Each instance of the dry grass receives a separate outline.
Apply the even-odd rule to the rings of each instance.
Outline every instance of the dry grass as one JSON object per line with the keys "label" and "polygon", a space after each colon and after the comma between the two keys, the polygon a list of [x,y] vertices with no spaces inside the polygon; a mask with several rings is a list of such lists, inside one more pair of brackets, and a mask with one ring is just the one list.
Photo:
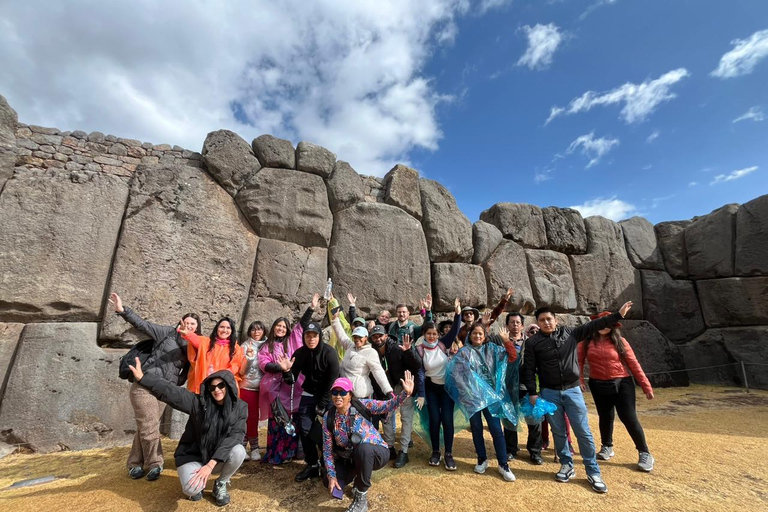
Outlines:
{"label": "dry grass", "polygon": [[[611,492],[601,496],[590,491],[577,455],[577,478],[567,485],[554,482],[553,474],[557,469],[551,448],[545,452],[546,465],[534,467],[521,460],[511,463],[518,480],[513,483],[502,482],[493,465],[485,475],[473,475],[474,454],[470,434],[464,431],[457,437],[455,449],[459,471],[452,473],[425,465],[429,449],[419,439],[411,453],[411,463],[403,470],[386,469],[376,472],[370,495],[371,511],[462,511],[529,510],[652,511],[768,510],[768,466],[763,453],[768,435],[768,391],[746,394],[730,389],[696,386],[657,391],[657,400],[640,402],[641,418],[657,467],[651,475],[635,471],[636,453],[625,430],[618,421],[615,435],[616,457],[601,466]],[[199,504],[183,500],[172,461],[173,441],[165,441],[167,469],[156,483],[129,480],[124,467],[128,448],[36,455],[15,454],[0,461],[0,490],[19,480],[54,474],[65,479],[26,489],[0,491],[0,510],[7,512],[54,511],[58,509],[101,511],[189,511],[218,510],[207,498]],[[249,461],[233,480],[231,511],[343,511],[350,501],[332,500],[317,481],[294,484],[293,477],[302,465],[296,462],[276,469]],[[597,416],[590,416],[593,432],[597,432]],[[486,433],[489,456],[493,453],[489,437]]]}

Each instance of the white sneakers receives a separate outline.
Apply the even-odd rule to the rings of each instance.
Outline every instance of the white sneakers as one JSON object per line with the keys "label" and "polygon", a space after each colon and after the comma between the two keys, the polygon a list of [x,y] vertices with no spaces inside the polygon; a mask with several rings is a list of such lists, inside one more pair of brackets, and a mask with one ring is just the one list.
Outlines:
{"label": "white sneakers", "polygon": [[499,466],[498,469],[499,474],[501,475],[504,480],[508,482],[512,482],[516,480],[516,478],[512,471],[510,470],[508,466],[506,468],[502,466]]}
{"label": "white sneakers", "polygon": [[251,451],[250,456],[250,460],[257,461],[259,461],[261,458],[260,450],[257,448]]}
{"label": "white sneakers", "polygon": [[474,468],[474,472],[478,474],[484,474],[488,466],[488,461],[487,459],[482,462],[477,464]]}

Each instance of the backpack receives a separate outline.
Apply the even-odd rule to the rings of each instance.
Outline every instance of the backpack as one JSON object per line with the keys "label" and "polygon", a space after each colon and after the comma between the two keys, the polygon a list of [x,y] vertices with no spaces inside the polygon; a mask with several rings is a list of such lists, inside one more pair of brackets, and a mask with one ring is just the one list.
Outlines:
{"label": "backpack", "polygon": [[151,354],[154,344],[154,340],[150,339],[140,342],[135,345],[124,355],[120,357],[118,371],[119,369],[119,378],[130,382],[134,382],[133,374],[128,365],[135,365],[135,358],[138,357],[143,366]]}
{"label": "backpack", "polygon": [[[349,411],[350,415],[355,414],[360,414],[364,418],[370,422],[372,422],[372,416],[369,410],[356,398],[352,398]],[[326,425],[330,433],[333,433],[336,411],[336,406],[331,405],[327,416]]]}

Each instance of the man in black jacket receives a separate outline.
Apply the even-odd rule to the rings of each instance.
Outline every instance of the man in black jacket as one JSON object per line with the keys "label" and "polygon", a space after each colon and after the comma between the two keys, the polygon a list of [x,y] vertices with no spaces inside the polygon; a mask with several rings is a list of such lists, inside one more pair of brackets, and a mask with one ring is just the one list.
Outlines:
{"label": "man in black jacket", "polygon": [[[618,312],[574,328],[559,326],[554,314],[548,307],[543,307],[534,312],[540,331],[525,341],[525,353],[520,380],[528,390],[536,390],[536,378],[538,374],[541,397],[557,406],[557,410],[549,419],[557,451],[561,461],[561,467],[555,477],[558,482],[567,482],[575,476],[572,456],[566,442],[565,419],[566,413],[577,440],[586,470],[588,480],[596,492],[605,493],[607,489],[596,461],[595,446],[588,422],[587,410],[580,387],[579,368],[577,357],[577,346],[580,341],[588,338],[600,330],[611,326],[625,316],[632,306],[632,302],[626,302]],[[538,396],[534,394],[529,397],[531,404],[535,404]]]}

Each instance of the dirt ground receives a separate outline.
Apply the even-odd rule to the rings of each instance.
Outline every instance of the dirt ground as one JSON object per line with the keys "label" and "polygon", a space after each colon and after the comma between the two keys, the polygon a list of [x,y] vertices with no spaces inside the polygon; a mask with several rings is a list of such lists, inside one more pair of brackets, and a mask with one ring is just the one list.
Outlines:
{"label": "dirt ground", "polygon": [[[553,462],[552,448],[544,452],[546,463],[542,466],[530,466],[524,458],[510,463],[518,481],[505,483],[496,472],[494,457],[485,476],[472,473],[475,458],[470,433],[460,432],[453,447],[459,471],[451,473],[427,466],[428,445],[417,438],[409,463],[403,470],[387,468],[375,473],[369,496],[372,511],[483,511],[509,510],[672,511],[768,510],[768,464],[763,453],[768,435],[768,392],[745,393],[736,389],[692,386],[688,388],[658,389],[656,400],[639,402],[640,417],[657,467],[650,475],[636,471],[637,454],[624,428],[617,420],[615,436],[615,458],[600,464],[610,492],[601,496],[590,490],[577,454],[576,478],[565,485],[552,480],[559,466]],[[193,503],[182,498],[172,456],[175,442],[165,440],[166,468],[158,482],[130,481],[124,468],[128,447],[42,455],[14,454],[0,461],[0,510],[7,512],[53,511],[58,509],[120,512],[189,511],[218,510],[207,494],[203,502]],[[340,501],[331,498],[317,480],[296,484],[292,479],[302,466],[298,461],[276,468],[248,461],[232,481],[232,502],[226,509],[233,511],[342,511],[351,503],[348,497]],[[62,477],[54,482],[16,490],[6,488],[16,481],[48,475]],[[589,417],[593,432],[597,432],[597,415]],[[491,457],[494,451],[487,431],[485,440]]]}

